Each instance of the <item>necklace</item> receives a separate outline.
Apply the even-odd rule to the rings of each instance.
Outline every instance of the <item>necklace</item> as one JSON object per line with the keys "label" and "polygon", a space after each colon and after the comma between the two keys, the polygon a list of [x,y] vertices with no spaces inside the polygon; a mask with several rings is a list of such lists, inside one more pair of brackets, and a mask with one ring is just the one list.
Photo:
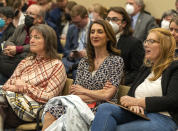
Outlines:
{"label": "necklace", "polygon": [[95,58],[95,63],[94,61],[95,65],[95,69],[98,69],[99,67],[104,61],[108,56],[108,55],[102,58],[98,59]]}

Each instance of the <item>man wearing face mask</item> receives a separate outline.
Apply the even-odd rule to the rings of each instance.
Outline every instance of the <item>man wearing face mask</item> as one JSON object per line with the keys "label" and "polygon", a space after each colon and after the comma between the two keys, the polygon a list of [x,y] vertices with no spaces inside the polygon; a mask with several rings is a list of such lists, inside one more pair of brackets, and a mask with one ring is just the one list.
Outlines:
{"label": "man wearing face mask", "polygon": [[174,15],[175,17],[177,14],[178,13],[174,10],[172,9],[170,10],[169,10],[163,13],[162,17],[161,18],[161,28],[169,29],[170,22]]}
{"label": "man wearing face mask", "polygon": [[150,15],[144,12],[145,5],[143,0],[125,0],[127,1],[126,8],[127,13],[131,16],[132,22],[132,27],[134,31],[133,36],[137,38],[143,42],[146,39],[148,32],[150,29],[158,27],[158,25],[156,23],[155,19]]}
{"label": "man wearing face mask", "polygon": [[111,7],[108,11],[107,20],[111,25],[116,35],[117,41],[117,48],[121,50],[121,57],[123,58],[125,67],[124,68],[124,85],[131,85],[134,80],[135,76],[138,72],[139,69],[143,62],[144,55],[144,51],[143,46],[141,41],[137,39],[132,36],[131,22],[130,18],[124,8],[120,7]]}
{"label": "man wearing face mask", "polygon": [[29,39],[30,41],[29,32],[29,28],[33,25],[44,23],[44,19],[45,13],[42,9],[41,6],[33,4],[27,9],[25,17],[25,24],[23,24],[17,27],[15,30],[14,34],[5,42],[3,50],[0,55],[0,85],[4,83],[6,81],[2,81],[1,77],[2,77],[6,80],[10,77],[16,67],[20,61],[26,57],[29,52]]}
{"label": "man wearing face mask", "polygon": [[15,28],[12,22],[13,21],[14,13],[12,8],[10,7],[0,7],[0,42],[1,46],[0,47],[0,51],[2,51],[1,47],[3,47],[3,45],[4,41],[8,40],[9,37],[12,36],[13,32],[14,33]]}

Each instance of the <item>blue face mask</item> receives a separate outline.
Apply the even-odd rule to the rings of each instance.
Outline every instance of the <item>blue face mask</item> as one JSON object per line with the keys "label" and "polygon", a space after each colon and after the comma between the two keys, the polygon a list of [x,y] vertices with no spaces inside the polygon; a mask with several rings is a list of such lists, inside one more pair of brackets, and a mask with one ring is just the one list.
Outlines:
{"label": "blue face mask", "polygon": [[4,21],[1,17],[0,20],[0,28],[3,28],[5,24],[5,19]]}

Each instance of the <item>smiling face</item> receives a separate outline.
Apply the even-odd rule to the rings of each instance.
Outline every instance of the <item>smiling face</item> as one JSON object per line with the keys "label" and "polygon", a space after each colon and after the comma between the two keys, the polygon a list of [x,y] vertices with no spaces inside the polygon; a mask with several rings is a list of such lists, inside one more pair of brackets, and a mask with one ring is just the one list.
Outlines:
{"label": "smiling face", "polygon": [[32,30],[31,34],[30,35],[30,51],[36,54],[41,56],[45,56],[45,44],[44,39],[41,33],[36,30]]}
{"label": "smiling face", "polygon": [[96,24],[96,23],[92,25],[90,33],[90,38],[91,42],[94,47],[95,48],[102,47],[106,47],[107,43],[107,38],[106,34],[102,25],[98,24]]}
{"label": "smiling face", "polygon": [[148,60],[149,60],[154,63],[158,58],[160,54],[160,46],[156,33],[152,32],[147,36],[147,38],[144,43],[145,54],[145,58]]}

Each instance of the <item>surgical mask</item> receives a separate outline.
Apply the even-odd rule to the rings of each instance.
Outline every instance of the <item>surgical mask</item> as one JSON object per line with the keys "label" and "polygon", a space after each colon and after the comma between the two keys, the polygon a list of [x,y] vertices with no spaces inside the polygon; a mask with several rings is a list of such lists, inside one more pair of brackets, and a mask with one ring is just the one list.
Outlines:
{"label": "surgical mask", "polygon": [[94,20],[94,18],[93,13],[89,13],[89,16],[90,20]]}
{"label": "surgical mask", "polygon": [[169,29],[170,22],[166,20],[162,20],[161,24],[161,28]]}
{"label": "surgical mask", "polygon": [[119,25],[111,21],[109,21],[109,23],[112,27],[114,32],[116,33],[114,34],[117,34],[119,30]]}
{"label": "surgical mask", "polygon": [[132,15],[134,12],[134,6],[130,4],[126,4],[126,8],[125,6],[126,12],[130,15]]}
{"label": "surgical mask", "polygon": [[4,21],[1,17],[0,20],[0,28],[3,28],[5,25],[5,19]]}
{"label": "surgical mask", "polygon": [[27,27],[28,28],[32,26],[34,21],[34,18],[28,15],[26,15],[25,18],[25,24]]}

